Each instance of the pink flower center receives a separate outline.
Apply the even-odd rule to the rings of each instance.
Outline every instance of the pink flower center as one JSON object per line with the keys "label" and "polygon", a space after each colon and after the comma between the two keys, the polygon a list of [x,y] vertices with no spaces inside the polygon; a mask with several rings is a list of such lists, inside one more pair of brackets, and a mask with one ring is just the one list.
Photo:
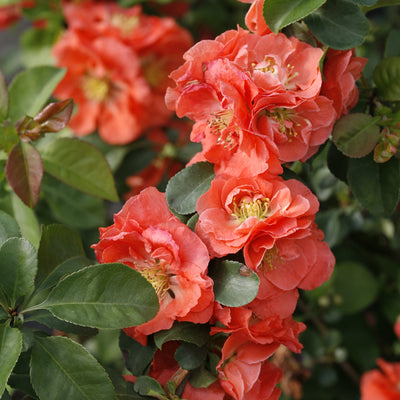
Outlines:
{"label": "pink flower center", "polygon": [[92,100],[97,102],[101,102],[105,100],[108,96],[111,88],[111,82],[105,77],[101,78],[88,74],[84,76],[82,83],[82,89],[87,99]]}
{"label": "pink flower center", "polygon": [[270,203],[270,199],[264,198],[253,199],[246,197],[241,199],[238,204],[234,199],[233,206],[233,215],[236,219],[242,223],[246,220],[251,217],[256,217],[260,221],[268,217],[269,207]]}
{"label": "pink flower center", "polygon": [[296,133],[295,127],[300,126],[300,124],[294,122],[296,114],[293,110],[284,108],[277,108],[273,111],[266,111],[267,116],[275,121],[279,126],[279,131],[284,134],[289,138],[290,142],[292,138],[297,136],[297,131]]}

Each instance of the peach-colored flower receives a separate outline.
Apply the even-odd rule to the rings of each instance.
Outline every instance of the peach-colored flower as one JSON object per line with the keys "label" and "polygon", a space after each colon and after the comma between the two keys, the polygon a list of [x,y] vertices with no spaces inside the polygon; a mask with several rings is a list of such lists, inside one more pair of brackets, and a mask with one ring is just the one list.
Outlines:
{"label": "peach-colored flower", "polygon": [[13,4],[2,6],[0,6],[0,30],[8,28],[12,24],[20,19],[22,15],[23,8],[31,8],[35,6],[35,2],[31,0],[23,0],[25,1],[16,2]]}
{"label": "peach-colored flower", "polygon": [[272,108],[265,104],[270,102],[266,97],[261,98],[254,107],[253,130],[270,138],[270,141],[274,143],[278,150],[280,162],[291,162],[299,160],[303,162],[316,153],[320,145],[324,143],[328,138],[332,130],[336,117],[336,113],[331,100],[323,96],[319,96],[314,99],[305,101],[294,107],[280,107]]}
{"label": "peach-colored flower", "polygon": [[251,238],[262,232],[265,236],[264,246],[273,246],[276,239],[288,236],[298,231],[309,227],[319,206],[318,201],[308,188],[296,180],[285,181],[278,177],[263,175],[247,178],[223,176],[217,176],[213,181],[209,190],[199,198],[196,209],[199,214],[199,219],[196,225],[196,232],[207,246],[212,257],[219,257],[237,252],[245,246],[252,247]]}
{"label": "peach-colored flower", "polygon": [[222,362],[240,346],[245,343],[250,342],[265,345],[270,345],[277,349],[281,343],[295,352],[300,352],[303,346],[299,343],[298,334],[305,330],[305,325],[297,322],[293,320],[292,315],[282,318],[278,315],[268,315],[260,305],[261,300],[257,300],[243,307],[218,307],[214,313],[214,317],[224,326],[216,325],[211,328],[211,334],[222,332],[230,334],[225,343],[222,352]]}
{"label": "peach-colored flower", "polygon": [[269,234],[260,230],[251,237],[249,244],[245,246],[244,253],[246,265],[257,272],[260,278],[266,279],[275,286],[283,290],[290,290],[296,288],[311,290],[319,286],[327,280],[328,280],[333,270],[335,259],[326,242],[323,242],[324,236],[323,232],[313,223],[309,228],[298,231],[286,237],[276,239],[271,248]]}
{"label": "peach-colored flower", "polygon": [[97,128],[104,141],[113,144],[126,144],[136,139],[148,128],[165,124],[172,114],[165,106],[164,98],[165,90],[172,82],[167,75],[180,64],[183,53],[191,46],[192,40],[189,32],[178,26],[173,19],[144,15],[139,6],[125,9],[113,3],[89,1],[77,3],[65,3],[63,7],[68,28],[55,47],[54,54],[59,66],[67,68],[67,74],[54,93],[60,98],[73,97],[79,107],[77,113],[72,119],[70,125],[77,135],[85,135],[93,132]]}
{"label": "peach-colored flower", "polygon": [[154,319],[137,327],[127,328],[126,333],[145,343],[145,336],[163,329],[169,329],[175,320],[206,324],[212,315],[214,298],[212,287],[214,282],[206,275],[209,258],[207,249],[197,236],[185,225],[178,220],[169,210],[164,195],[151,187],[143,190],[139,195],[130,198],[119,213],[114,216],[114,224],[106,228],[100,228],[100,241],[93,246],[98,261],[102,263],[121,262],[139,271],[153,286],[159,298],[160,310]]}
{"label": "peach-colored flower", "polygon": [[55,90],[55,96],[59,98],[73,98],[78,107],[77,111],[70,121],[70,126],[77,135],[86,135],[94,132],[97,128],[102,139],[111,144],[125,144],[135,139],[141,135],[146,123],[143,118],[149,105],[150,91],[146,81],[141,75],[139,59],[135,55],[127,46],[111,37],[101,37],[88,41],[75,31],[71,30],[66,32],[54,47],[53,52],[58,61],[58,66],[67,68],[66,75]]}
{"label": "peach-colored flower", "polygon": [[321,94],[332,100],[337,113],[337,118],[347,114],[357,104],[359,93],[356,82],[360,77],[367,60],[366,58],[354,56],[354,50],[340,50],[328,49],[323,67],[324,81],[321,88]]}
{"label": "peach-colored flower", "polygon": [[267,360],[272,354],[270,346],[263,345],[252,343],[247,343],[240,346],[230,358],[224,362],[219,364],[217,368],[219,375],[219,381],[224,390],[235,400],[257,400],[261,399],[270,400],[278,400],[280,391],[276,386],[283,374],[281,369],[273,364],[269,363]]}
{"label": "peach-colored flower", "polygon": [[251,31],[256,33],[259,35],[270,33],[272,32],[266,24],[263,13],[264,0],[238,0],[244,3],[252,3],[245,17],[245,21],[247,28]]}
{"label": "peach-colored flower", "polygon": [[400,363],[390,363],[382,359],[378,359],[377,363],[381,370],[375,369],[367,372],[362,376],[360,389],[361,391],[361,400],[400,400]]}

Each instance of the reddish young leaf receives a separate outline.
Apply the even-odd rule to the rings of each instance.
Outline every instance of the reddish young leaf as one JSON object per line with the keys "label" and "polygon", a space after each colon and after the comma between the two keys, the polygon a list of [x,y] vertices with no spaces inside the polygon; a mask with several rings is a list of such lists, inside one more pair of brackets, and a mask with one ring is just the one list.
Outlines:
{"label": "reddish young leaf", "polygon": [[40,154],[33,146],[28,143],[20,142],[13,147],[8,158],[5,170],[7,180],[14,191],[26,205],[32,208],[35,207],[39,199],[40,189],[40,185],[43,174],[43,165]]}
{"label": "reddish young leaf", "polygon": [[57,132],[64,128],[68,123],[70,119],[72,113],[73,107],[73,99],[68,99],[63,101],[52,103],[49,104],[34,117],[34,121],[40,122],[41,128],[41,133],[52,132]]}

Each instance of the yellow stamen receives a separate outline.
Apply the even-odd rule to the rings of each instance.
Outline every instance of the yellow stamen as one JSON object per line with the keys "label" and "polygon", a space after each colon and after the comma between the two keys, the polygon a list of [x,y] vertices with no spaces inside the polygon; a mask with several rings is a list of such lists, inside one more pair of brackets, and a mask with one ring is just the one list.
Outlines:
{"label": "yellow stamen", "polygon": [[131,16],[120,13],[114,13],[111,17],[110,21],[112,25],[120,29],[122,35],[125,36],[129,36],[132,32],[138,25],[139,23],[139,17],[135,15],[131,15]]}
{"label": "yellow stamen", "polygon": [[235,201],[233,203],[233,215],[238,221],[243,222],[251,217],[256,217],[260,221],[268,217],[270,201],[268,198],[262,198],[254,200],[247,198],[241,200],[239,204]]}
{"label": "yellow stamen", "polygon": [[107,78],[101,78],[95,77],[91,75],[87,75],[83,78],[82,87],[83,91],[87,99],[99,102],[103,101],[108,97],[110,89],[111,84]]}
{"label": "yellow stamen", "polygon": [[233,118],[233,111],[230,109],[225,109],[217,112],[213,114],[213,118],[208,121],[208,126],[212,134],[218,136],[217,143],[229,149],[233,149],[237,143],[238,133],[239,129],[236,125],[230,126]]}
{"label": "yellow stamen", "polygon": [[295,123],[292,121],[296,118],[296,114],[293,110],[284,108],[277,108],[273,111],[266,111],[266,115],[276,121],[279,125],[279,131],[284,134],[289,138],[289,141],[291,141],[291,138],[296,137],[298,133],[296,132],[295,127],[300,126],[300,123]]}
{"label": "yellow stamen", "polygon": [[151,283],[156,293],[159,298],[163,298],[170,289],[170,276],[165,269],[168,264],[160,262],[157,258],[154,263],[145,262],[139,263],[135,263],[135,267],[146,280]]}

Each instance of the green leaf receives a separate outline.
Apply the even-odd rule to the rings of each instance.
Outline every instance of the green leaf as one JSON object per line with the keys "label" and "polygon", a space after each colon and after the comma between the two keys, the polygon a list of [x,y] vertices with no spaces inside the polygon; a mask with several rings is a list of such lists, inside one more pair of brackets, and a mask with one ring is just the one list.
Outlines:
{"label": "green leaf", "polygon": [[361,44],[367,35],[369,30],[369,22],[357,5],[344,0],[329,0],[319,9],[305,18],[305,21],[310,29],[311,33],[315,35],[317,39],[325,45],[339,50],[349,49]]}
{"label": "green leaf", "polygon": [[69,323],[65,321],[59,319],[53,316],[49,311],[45,310],[41,310],[32,314],[27,321],[33,321],[42,324],[51,329],[54,329],[59,331],[78,335],[91,336],[95,335],[99,331],[96,329],[87,327]]}
{"label": "green leaf", "polygon": [[130,337],[125,334],[124,331],[121,331],[119,343],[121,349],[123,353],[127,353],[127,357],[125,357],[127,367],[132,373],[135,376],[145,375],[153,359],[156,349],[155,345],[148,344],[144,346]]}
{"label": "green leaf", "polygon": [[390,101],[400,101],[400,56],[395,56],[391,57],[388,57],[382,60],[376,67],[373,74],[374,81],[378,89],[378,94],[383,100]]}
{"label": "green leaf", "polygon": [[336,264],[332,277],[332,285],[337,296],[338,294],[340,301],[338,308],[345,314],[353,314],[362,310],[374,302],[378,295],[379,289],[379,284],[377,280],[365,266],[357,262],[348,261],[346,262],[341,262]]}
{"label": "green leaf", "polygon": [[76,232],[69,228],[62,225],[54,224],[52,225],[42,226],[42,234],[39,247],[38,254],[39,267],[36,279],[36,285],[41,284],[48,275],[58,266],[70,258],[80,256],[84,258],[85,254],[80,236]]}
{"label": "green leaf", "polygon": [[35,249],[27,240],[20,238],[9,238],[0,248],[0,286],[10,299],[13,306],[19,297],[26,295],[34,286],[34,281],[37,269],[37,258]]}
{"label": "green leaf", "polygon": [[149,396],[161,400],[168,400],[169,398],[160,384],[157,380],[148,376],[141,376],[136,379],[134,386],[134,388],[140,395]]}
{"label": "green leaf", "polygon": [[391,215],[400,200],[400,160],[393,158],[387,162],[382,164],[375,163],[372,157],[369,155],[360,159],[351,159],[349,163],[348,174],[348,181],[350,188],[355,196],[362,206],[375,215]]}
{"label": "green leaf", "polygon": [[16,364],[8,381],[9,386],[16,389],[28,395],[30,399],[38,399],[34,390],[31,384],[30,377],[30,366],[31,350],[21,353],[19,358]]}
{"label": "green leaf", "polygon": [[20,142],[13,147],[8,158],[5,171],[7,180],[14,191],[25,204],[31,208],[35,207],[39,199],[40,191],[40,186],[43,174],[43,164],[39,152],[30,143]]}
{"label": "green leaf", "polygon": [[8,93],[7,84],[3,75],[0,70],[0,121],[2,121],[7,117],[8,113],[8,103],[9,97]]}
{"label": "green leaf", "polygon": [[26,115],[33,116],[37,114],[43,107],[54,90],[65,74],[66,70],[50,66],[38,66],[22,72],[15,77],[9,88],[9,118],[14,122]]}
{"label": "green leaf", "polygon": [[362,7],[362,11],[365,13],[374,9],[382,7],[393,6],[400,5],[400,0],[378,0],[374,5],[370,6],[364,6]]}
{"label": "green leaf", "polygon": [[305,17],[323,5],[327,0],[264,0],[263,12],[264,18],[269,28],[275,33],[284,27]]}
{"label": "green leaf", "polygon": [[13,217],[3,211],[0,210],[0,246],[8,239],[14,237],[19,237],[21,236],[20,231],[18,225]]}
{"label": "green leaf", "polygon": [[374,148],[378,141],[380,134],[380,128],[377,124],[381,117],[373,117],[369,115],[361,113],[353,113],[345,116],[339,119],[335,125],[332,133],[333,141],[341,152],[350,157],[355,158],[360,158],[370,153]]}
{"label": "green leaf", "polygon": [[44,174],[41,186],[41,192],[44,199],[48,205],[48,207],[52,214],[52,219],[77,229],[85,229],[96,228],[105,224],[105,205],[103,200],[97,197],[92,196],[82,192],[60,181],[48,174]]}
{"label": "green leaf", "polygon": [[216,263],[209,266],[209,276],[214,280],[214,286],[215,300],[223,305],[233,307],[239,307],[249,303],[257,296],[259,284],[259,279],[256,273],[241,263],[234,261],[225,260],[220,263]]}
{"label": "green leaf", "polygon": [[210,188],[211,182],[215,176],[213,169],[213,165],[207,162],[199,162],[184,169],[179,172],[170,179],[166,188],[166,197],[169,207],[178,213],[184,215],[191,214],[196,211],[196,205],[198,198]]}
{"label": "green leaf", "polygon": [[336,146],[330,144],[327,156],[327,165],[332,174],[337,178],[346,183],[347,183],[347,174],[349,158],[339,151]]}
{"label": "green leaf", "polygon": [[58,336],[59,337],[47,337],[41,338],[37,337],[36,342],[33,348],[31,362],[31,378],[33,386],[40,399],[46,399],[63,400],[67,399],[82,400],[110,400],[115,399],[114,389],[110,379],[103,368],[89,352],[84,347],[73,341],[67,338]]}
{"label": "green leaf", "polygon": [[36,216],[34,211],[23,203],[18,196],[14,193],[12,193],[11,198],[12,205],[14,218],[15,218],[20,228],[22,236],[28,240],[36,249],[39,247],[40,235],[40,227]]}
{"label": "green leaf", "polygon": [[348,1],[357,5],[364,6],[370,6],[374,5],[377,1],[378,0],[348,0]]}
{"label": "green leaf", "polygon": [[2,324],[0,327],[0,396],[2,395],[5,389],[5,386],[18,359],[22,349],[22,335],[20,331],[16,328],[12,328],[7,324]]}
{"label": "green leaf", "polygon": [[5,390],[2,397],[1,396],[1,400],[11,400],[11,398],[7,390]]}
{"label": "green leaf", "polygon": [[205,388],[212,384],[213,383],[219,379],[209,371],[206,369],[201,367],[191,372],[190,381],[191,386],[195,388]]}
{"label": "green leaf", "polygon": [[207,347],[200,347],[196,345],[191,343],[183,342],[176,351],[174,356],[176,361],[178,362],[180,367],[184,369],[191,370],[200,367],[204,362],[206,358],[207,354]]}
{"label": "green leaf", "polygon": [[0,148],[4,150],[8,154],[14,146],[19,143],[19,137],[17,131],[15,127],[10,121],[7,120],[2,123],[0,123]]}
{"label": "green leaf", "polygon": [[[76,256],[68,259],[59,264],[53,271],[51,271],[40,286],[40,290],[48,289],[56,285],[60,279],[61,279],[65,276],[78,271],[89,266],[94,263],[85,256]],[[40,265],[40,258],[39,260],[39,267]]]}
{"label": "green leaf", "polygon": [[52,291],[45,302],[34,308],[50,310],[56,317],[78,325],[101,328],[124,328],[139,325],[150,320],[157,314],[159,306],[158,298],[151,284],[135,270],[123,264],[102,264],[88,267],[65,277]]}
{"label": "green leaf", "polygon": [[118,195],[116,191],[113,176],[106,160],[101,152],[95,147],[84,141],[72,138],[61,138],[46,143],[40,149],[44,167],[46,171],[55,177],[79,190],[92,195],[112,201],[118,201]]}
{"label": "green leaf", "polygon": [[163,344],[169,341],[176,340],[182,341],[194,344],[198,346],[202,346],[208,342],[209,338],[209,326],[201,324],[195,324],[188,322],[175,322],[173,326],[169,329],[158,332],[154,335],[154,340],[157,347],[161,349]]}

